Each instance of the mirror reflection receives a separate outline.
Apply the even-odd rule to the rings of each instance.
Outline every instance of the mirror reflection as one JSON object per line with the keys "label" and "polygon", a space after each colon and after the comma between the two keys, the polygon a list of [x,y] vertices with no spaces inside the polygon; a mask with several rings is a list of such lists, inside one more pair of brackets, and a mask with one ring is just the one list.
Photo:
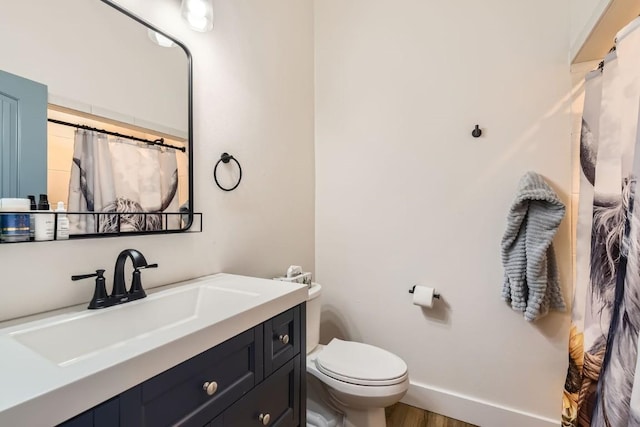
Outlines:
{"label": "mirror reflection", "polygon": [[[106,233],[178,230],[186,226],[180,215],[162,214],[190,211],[189,188],[189,58],[183,49],[105,2],[97,0],[33,0],[28,2],[4,2],[0,15],[0,38],[13,42],[0,44],[0,198],[26,198],[32,194],[38,203],[40,196],[45,194],[53,210],[61,200],[68,213],[70,236]],[[103,214],[72,214],[77,212],[87,212]]]}

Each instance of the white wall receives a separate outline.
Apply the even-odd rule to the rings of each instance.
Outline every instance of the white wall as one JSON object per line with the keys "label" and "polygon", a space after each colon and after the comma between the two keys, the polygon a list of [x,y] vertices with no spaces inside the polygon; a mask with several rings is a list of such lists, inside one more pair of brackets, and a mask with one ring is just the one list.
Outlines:
{"label": "white wall", "polygon": [[[315,2],[316,72],[316,279],[325,286],[322,340],[335,334],[377,345],[396,353],[408,363],[412,385],[404,402],[484,426],[558,426],[561,410],[561,399],[567,364],[568,314],[553,314],[531,325],[499,299],[503,274],[499,252],[506,216],[520,176],[531,169],[544,175],[569,207],[555,242],[565,298],[570,302],[571,276],[570,220],[571,160],[569,103],[571,86],[567,58],[569,38],[569,1],[515,2],[504,0],[449,2],[429,2],[414,0],[324,0]],[[435,285],[444,297],[436,309],[423,311],[412,304],[408,289],[415,284]],[[482,139],[473,139],[470,134],[476,122],[485,130]]]}
{"label": "white wall", "polygon": [[[92,281],[70,282],[70,275],[106,268],[110,284],[115,259],[120,250],[131,247],[141,250],[150,262],[158,262],[161,268],[144,273],[143,283],[147,288],[220,271],[265,277],[281,274],[292,263],[314,269],[313,63],[312,4],[310,0],[238,0],[216,3],[216,22],[213,32],[202,34],[191,31],[180,17],[179,2],[171,0],[120,0],[121,4],[183,41],[192,52],[194,64],[194,171],[195,209],[204,213],[204,229],[203,233],[0,245],[0,267],[1,277],[0,320],[89,301],[93,291]],[[236,191],[226,194],[214,185],[211,173],[214,163],[224,150],[232,154],[241,162],[244,174],[242,183]]]}

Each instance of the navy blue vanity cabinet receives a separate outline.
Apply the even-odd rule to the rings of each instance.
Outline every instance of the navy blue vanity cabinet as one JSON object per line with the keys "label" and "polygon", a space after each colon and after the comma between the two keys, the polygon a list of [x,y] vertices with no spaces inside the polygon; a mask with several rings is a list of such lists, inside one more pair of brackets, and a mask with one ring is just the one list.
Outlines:
{"label": "navy blue vanity cabinet", "polygon": [[119,397],[115,397],[90,410],[83,413],[65,422],[60,426],[69,427],[110,427],[119,425],[120,415],[120,402]]}
{"label": "navy blue vanity cabinet", "polygon": [[263,425],[282,427],[306,426],[306,356],[301,349],[305,349],[306,307],[304,303],[272,318],[128,390],[108,401],[61,424],[65,427],[156,427],[168,426],[201,427],[238,427]]}
{"label": "navy blue vanity cabinet", "polygon": [[213,421],[205,425],[204,427],[224,427],[222,415]]}

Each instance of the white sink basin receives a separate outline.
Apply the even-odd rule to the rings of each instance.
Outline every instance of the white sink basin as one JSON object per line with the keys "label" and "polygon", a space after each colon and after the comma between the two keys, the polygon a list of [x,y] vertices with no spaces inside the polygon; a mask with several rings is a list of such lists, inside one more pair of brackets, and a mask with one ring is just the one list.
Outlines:
{"label": "white sink basin", "polygon": [[89,311],[51,323],[12,332],[11,337],[42,356],[60,366],[68,366],[105,350],[123,346],[134,340],[141,340],[171,328],[195,321],[208,309],[214,308],[222,313],[230,311],[242,311],[252,304],[252,297],[258,297],[259,293],[221,288],[209,285],[202,285],[186,289],[175,289],[155,294],[141,300],[105,309]]}

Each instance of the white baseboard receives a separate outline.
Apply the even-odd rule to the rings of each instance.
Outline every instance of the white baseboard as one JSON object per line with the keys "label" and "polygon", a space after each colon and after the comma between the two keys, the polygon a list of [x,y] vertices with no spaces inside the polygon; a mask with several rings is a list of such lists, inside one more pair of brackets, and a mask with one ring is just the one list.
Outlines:
{"label": "white baseboard", "polygon": [[526,427],[557,427],[561,426],[560,413],[558,419],[553,419],[511,408],[465,395],[415,382],[411,382],[408,392],[401,401],[406,404],[459,420],[483,427],[505,427],[509,426]]}

